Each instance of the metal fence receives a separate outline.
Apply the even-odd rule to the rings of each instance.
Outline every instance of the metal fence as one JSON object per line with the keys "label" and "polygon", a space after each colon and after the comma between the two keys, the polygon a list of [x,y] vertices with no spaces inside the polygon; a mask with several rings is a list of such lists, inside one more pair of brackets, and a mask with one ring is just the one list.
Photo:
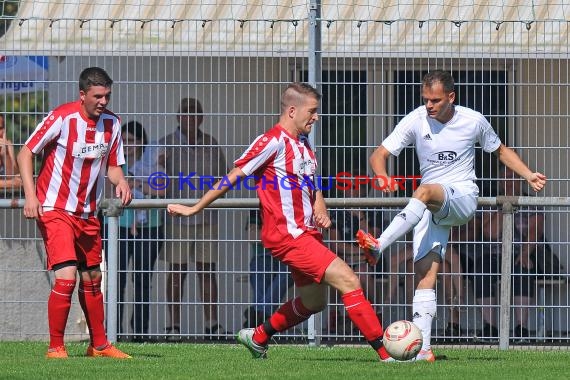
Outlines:
{"label": "metal fence", "polygon": [[[104,66],[114,80],[111,109],[125,121],[141,121],[149,135],[151,150],[192,148],[159,141],[177,128],[181,98],[197,98],[203,106],[204,120],[200,128],[215,139],[227,163],[218,162],[218,170],[223,173],[255,137],[274,124],[279,110],[279,92],[291,81],[310,81],[322,91],[321,119],[312,137],[318,150],[321,175],[334,177],[343,172],[361,176],[369,173],[368,156],[405,114],[421,104],[419,85],[422,74],[436,67],[452,71],[457,83],[457,103],[474,108],[486,116],[505,143],[516,149],[532,168],[546,173],[550,181],[544,195],[520,204],[515,213],[529,219],[541,213],[545,239],[527,242],[545,252],[535,263],[556,255],[564,268],[516,276],[533,278],[531,300],[512,299],[513,317],[504,304],[510,297],[490,301],[491,308],[482,307],[477,299],[479,278],[494,281],[484,267],[478,272],[472,257],[497,245],[500,240],[483,230],[483,220],[499,212],[495,203],[480,206],[474,224],[454,233],[445,273],[438,284],[439,316],[433,329],[438,342],[500,344],[504,347],[514,317],[526,310],[529,336],[512,342],[566,344],[568,337],[568,290],[565,271],[569,264],[567,203],[553,201],[569,194],[568,150],[570,73],[567,10],[564,4],[530,5],[506,1],[493,6],[460,2],[454,5],[428,4],[419,7],[396,3],[355,2],[351,5],[313,1],[287,4],[227,2],[223,4],[172,3],[168,5],[37,0],[14,2],[3,8],[0,68],[4,69],[0,92],[0,112],[6,115],[7,135],[17,151],[38,122],[56,105],[76,99],[78,73],[87,66]],[[258,236],[249,229],[254,192],[243,189],[229,193],[226,199],[241,206],[221,209],[211,216],[207,237],[189,240],[167,235],[162,242],[207,243],[215,245],[215,267],[197,268],[191,260],[186,267],[173,267],[157,247],[152,254],[157,260],[151,271],[138,266],[136,251],[123,275],[127,275],[122,323],[113,331],[115,291],[107,292],[109,330],[127,340],[138,336],[130,325],[131,315],[143,312],[137,308],[131,274],[153,274],[148,296],[150,326],[143,339],[221,339],[258,317],[249,307],[256,302],[250,280],[259,248],[255,246]],[[9,208],[9,198],[22,198],[19,187],[0,187],[5,199],[0,214],[0,267],[2,315],[0,326],[1,339],[45,339],[45,303],[50,286],[49,275],[45,272],[43,250],[35,225],[21,217],[21,209]],[[399,242],[378,268],[360,268],[361,279],[369,283],[369,295],[385,322],[409,317],[412,269],[407,263],[407,241]],[[336,296],[331,295],[331,307],[314,321],[282,335],[287,339],[357,340]],[[369,191],[368,198],[332,202],[331,212],[358,211],[370,217],[378,230],[388,222],[402,200]],[[495,159],[478,148],[476,165],[482,199],[499,195],[500,169]],[[391,162],[391,172],[408,176],[419,173],[412,146]],[[185,274],[182,299],[169,299],[168,277]],[[217,309],[220,334],[208,333],[204,304]],[[69,325],[74,337],[86,337],[80,311],[74,309]],[[218,294],[214,301],[200,288],[205,274],[215,275]],[[184,150],[183,154],[194,166],[184,171],[210,175],[203,161]],[[167,198],[198,198],[201,192],[172,192],[153,203],[164,207]],[[498,334],[482,331],[487,310],[494,309]],[[151,241],[151,237],[114,239],[107,230],[109,252],[122,242]],[[338,248],[347,239],[327,234],[327,243]],[[170,318],[173,310],[179,315],[180,331],[173,331]],[[276,277],[284,269],[271,267],[263,280]],[[333,188],[325,195],[340,200],[345,194]],[[497,284],[507,294],[509,281],[503,277]],[[294,290],[277,288],[277,293],[287,298]],[[410,196],[410,187],[396,197]],[[116,276],[108,276],[110,287]],[[183,247],[179,255],[193,248]],[[172,302],[182,307],[171,309]],[[196,234],[196,227],[186,227]]]}

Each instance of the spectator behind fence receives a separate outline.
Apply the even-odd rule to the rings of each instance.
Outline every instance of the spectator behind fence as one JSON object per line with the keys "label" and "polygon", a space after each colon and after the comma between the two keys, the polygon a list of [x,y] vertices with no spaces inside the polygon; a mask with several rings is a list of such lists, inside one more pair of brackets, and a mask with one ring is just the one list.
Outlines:
{"label": "spectator behind fence", "polygon": [[[200,298],[204,305],[204,333],[208,336],[226,334],[218,319],[218,288],[216,276],[216,264],[218,253],[218,212],[213,209],[192,218],[166,218],[166,240],[163,250],[164,259],[169,265],[166,294],[169,311],[169,319],[166,331],[169,339],[179,339],[181,324],[181,303],[184,295],[183,288],[188,272],[188,263],[194,260]],[[160,149],[158,161],[172,180],[167,190],[167,197],[173,199],[188,199],[199,198],[209,188],[193,181],[196,191],[189,185],[176,180],[181,176],[190,176],[194,179],[206,176],[218,179],[225,174],[226,168],[225,158],[215,138],[199,129],[203,119],[203,109],[200,102],[193,98],[182,98],[178,110],[177,119],[179,124],[176,130],[159,141]],[[195,289],[193,284],[190,288]]]}
{"label": "spectator behind fence", "polygon": [[[363,290],[372,304],[375,304],[376,288],[375,283],[375,276],[376,266],[367,262],[362,249],[354,241],[354,237],[359,229],[363,229],[375,233],[378,231],[375,226],[374,212],[365,210],[353,209],[331,211],[330,214],[332,225],[328,232],[328,237],[331,249],[351,267],[358,276],[362,285]],[[329,332],[343,333],[339,325],[341,319],[336,307],[331,306],[329,312]],[[366,196],[366,186],[355,185],[345,190],[343,196],[347,198],[358,198]],[[376,312],[380,321],[382,321],[381,312]],[[336,296],[332,292],[331,297]]]}
{"label": "spectator behind fence", "polygon": [[[528,309],[534,297],[535,283],[535,264],[532,258],[538,251],[545,252],[544,225],[544,214],[540,208],[531,208],[514,213],[512,280],[512,292],[516,326],[513,332],[514,337],[527,338],[531,335],[528,329]],[[496,309],[498,290],[497,283],[501,275],[502,231],[504,227],[502,223],[502,215],[500,211],[494,210],[482,213],[481,222],[483,243],[478,244],[479,249],[475,263],[474,289],[477,303],[482,306],[483,328],[477,333],[480,338],[496,337],[500,334],[497,328]],[[502,195],[511,196],[528,196],[522,189],[522,183],[513,171],[503,167],[501,171],[501,181],[499,181],[499,190]]]}
{"label": "spectator behind fence", "polygon": [[[264,247],[270,249],[273,256],[289,266],[296,289],[296,297],[282,304],[266,321],[255,328],[241,329],[236,339],[250,351],[253,358],[260,359],[267,357],[268,343],[275,334],[301,324],[326,307],[328,286],[337,290],[341,295],[347,314],[382,360],[391,360],[382,343],[383,329],[370,303],[365,296],[358,278],[352,269],[340,258],[324,245],[320,228],[329,228],[331,224],[322,192],[314,185],[317,162],[315,154],[310,146],[308,136],[318,118],[318,110],[321,96],[314,87],[303,83],[291,83],[281,95],[281,110],[278,123],[262,135],[258,136],[235,163],[235,167],[228,173],[223,183],[235,185],[239,179],[255,174],[263,221],[262,240]],[[229,190],[229,186],[220,186],[220,181],[192,207],[171,203],[167,207],[169,214],[180,216],[195,216],[211,203]],[[313,186],[302,186],[308,182]]]}
{"label": "spectator behind fence", "polygon": [[10,193],[21,188],[22,182],[20,177],[13,145],[11,141],[7,137],[5,118],[4,114],[0,114],[0,185],[1,195],[7,197],[8,193]]}
{"label": "spectator behind fence", "polygon": [[[143,341],[148,332],[150,312],[150,300],[153,268],[164,241],[164,236],[161,212],[155,209],[140,209],[126,208],[119,218],[119,236],[118,285],[119,289],[118,300],[118,333],[122,333],[121,323],[127,301],[124,294],[127,284],[129,264],[132,260],[132,271],[134,301],[133,312],[130,321],[134,341]],[[143,160],[143,153],[146,149],[148,141],[146,131],[141,123],[134,121],[123,124],[121,129],[126,161],[126,165],[123,165],[123,172],[127,177],[132,190],[133,198],[148,198],[164,195],[166,190],[157,190],[149,186],[147,179],[152,173],[165,170],[156,164],[156,160]]]}
{"label": "spectator behind fence", "polygon": [[292,281],[285,265],[271,255],[270,251],[264,248],[260,241],[260,236],[262,225],[261,216],[259,210],[251,210],[249,213],[247,228],[251,254],[250,267],[250,281],[253,291],[253,297],[254,303],[244,313],[245,321],[242,327],[255,327],[266,320],[275,310],[281,303],[284,296],[289,287],[292,285]]}
{"label": "spectator behind fence", "polygon": [[[397,155],[410,144],[414,144],[420,164],[421,184],[414,192],[410,201],[378,238],[360,233],[360,244],[378,255],[401,237],[413,229],[414,233],[413,250],[417,285],[413,301],[413,322],[422,330],[423,340],[422,350],[415,359],[433,362],[436,358],[431,349],[431,326],[437,310],[436,283],[441,264],[445,256],[451,227],[467,223],[473,216],[477,207],[478,188],[475,182],[477,178],[475,172],[475,147],[477,143],[487,152],[493,152],[502,163],[512,168],[531,185],[534,191],[541,191],[547,180],[543,174],[531,171],[516,153],[504,145],[483,115],[468,108],[455,105],[455,86],[453,77],[449,72],[436,70],[426,74],[422,80],[421,91],[424,105],[417,108],[404,117],[371,156],[370,163],[375,175],[381,179],[388,177],[387,166],[390,156]],[[383,190],[388,193],[398,189],[387,187]]]}
{"label": "spectator behind fence", "polygon": [[[447,323],[443,334],[445,339],[449,341],[457,339],[461,336],[459,305],[462,301],[463,283],[463,272],[460,262],[460,257],[452,245],[447,250],[444,258],[441,264],[441,284],[446,304],[449,304],[449,312],[447,315]],[[384,298],[384,304],[399,304],[399,287],[402,280],[401,276],[402,272],[410,274],[403,278],[404,284],[404,298],[406,303],[410,304],[413,297],[415,286],[415,272],[413,256],[413,246],[409,241],[413,238],[410,234],[404,239],[408,242],[396,245],[386,252],[385,259],[390,274],[388,278],[388,290]]]}
{"label": "spectator behind fence", "polygon": [[[120,166],[125,163],[119,117],[107,110],[113,81],[102,68],[92,67],[82,71],[79,77],[79,100],[59,106],[47,115],[28,139],[17,157],[25,192],[24,214],[26,218],[35,219],[43,238],[47,256],[47,267],[54,272],[55,279],[48,301],[48,316],[50,340],[46,358],[68,358],[64,342],[64,335],[78,271],[80,277],[78,298],[88,324],[90,340],[85,356],[101,356],[125,359],[131,357],[113,346],[107,339],[104,323],[104,306],[101,288],[102,273],[100,267],[102,260],[102,246],[99,221],[96,216],[97,202],[101,199],[106,170],[110,181],[115,187],[115,195],[124,206],[131,202],[131,191]],[[35,185],[34,181],[33,157],[43,152],[45,156]]]}

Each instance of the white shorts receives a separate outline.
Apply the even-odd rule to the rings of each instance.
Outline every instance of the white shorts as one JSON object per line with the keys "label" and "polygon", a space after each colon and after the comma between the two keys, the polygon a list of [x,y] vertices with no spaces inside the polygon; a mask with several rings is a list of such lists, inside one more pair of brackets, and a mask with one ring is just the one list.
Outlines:
{"label": "white shorts", "polygon": [[413,247],[414,261],[418,261],[432,251],[439,254],[443,259],[445,254],[451,227],[465,224],[473,217],[477,207],[477,201],[479,190],[476,184],[472,181],[466,181],[450,184],[440,185],[444,188],[445,196],[444,204],[438,212],[434,214],[426,210],[421,220],[414,228]]}

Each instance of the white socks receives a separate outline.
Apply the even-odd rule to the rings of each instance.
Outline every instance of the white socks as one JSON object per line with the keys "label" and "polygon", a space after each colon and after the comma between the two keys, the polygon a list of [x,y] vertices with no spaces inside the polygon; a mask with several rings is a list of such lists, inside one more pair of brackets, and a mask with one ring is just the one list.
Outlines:
{"label": "white socks", "polygon": [[425,204],[416,198],[411,198],[407,206],[399,213],[395,216],[393,220],[383,233],[378,238],[380,245],[380,250],[381,252],[393,243],[399,238],[404,235],[412,229],[418,224],[427,208]]}
{"label": "white socks", "polygon": [[423,337],[423,341],[422,350],[429,350],[431,347],[431,331],[433,319],[436,315],[437,306],[436,299],[436,294],[434,289],[416,289],[413,301],[413,323],[421,330]]}

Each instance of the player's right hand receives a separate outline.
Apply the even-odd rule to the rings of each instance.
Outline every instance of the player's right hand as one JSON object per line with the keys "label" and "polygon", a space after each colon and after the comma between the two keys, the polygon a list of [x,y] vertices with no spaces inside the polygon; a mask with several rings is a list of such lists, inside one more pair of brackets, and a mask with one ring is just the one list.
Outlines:
{"label": "player's right hand", "polygon": [[190,207],[179,204],[169,204],[168,203],[167,208],[168,213],[174,216],[191,216],[196,214],[200,211],[194,207]]}
{"label": "player's right hand", "polygon": [[390,193],[395,192],[399,190],[399,186],[398,181],[397,181],[392,177],[390,177],[386,175],[380,175],[375,177],[378,182],[378,188],[384,193]]}
{"label": "player's right hand", "polygon": [[23,211],[24,215],[27,219],[39,219],[39,217],[43,216],[43,208],[40,202],[37,198],[38,197],[34,197],[34,199],[26,199],[24,205]]}

